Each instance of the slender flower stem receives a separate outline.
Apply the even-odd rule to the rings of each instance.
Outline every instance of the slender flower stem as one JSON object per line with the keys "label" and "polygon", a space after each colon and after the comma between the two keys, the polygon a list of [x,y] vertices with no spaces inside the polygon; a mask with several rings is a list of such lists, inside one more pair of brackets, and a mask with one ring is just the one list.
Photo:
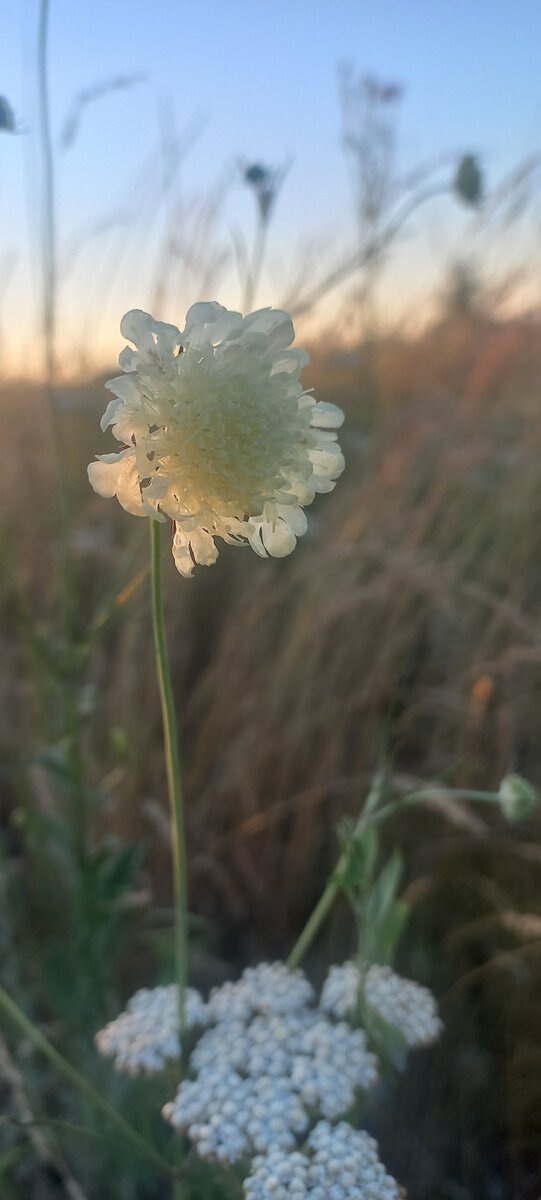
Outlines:
{"label": "slender flower stem", "polygon": [[439,799],[452,799],[460,801],[466,801],[495,804],[499,804],[499,797],[497,793],[468,789],[457,789],[434,786],[428,787],[406,794],[401,798],[386,805],[379,809],[371,815],[370,822],[374,824],[382,823],[395,814],[409,807],[429,801],[435,802]]}
{"label": "slender flower stem", "polygon": [[42,294],[42,328],[44,379],[55,463],[60,543],[62,562],[63,612],[66,642],[70,644],[73,610],[73,583],[69,544],[69,501],[64,444],[56,388],[57,273],[55,175],[49,96],[48,47],[50,8],[50,0],[40,0],[37,45],[37,79],[39,99],[39,136],[42,176],[42,197],[40,215]]}
{"label": "slender flower stem", "polygon": [[243,311],[248,314],[251,310],[258,287],[266,245],[269,223],[269,213],[259,216],[252,255],[247,272],[243,301]]}
{"label": "slender flower stem", "polygon": [[174,1177],[175,1172],[168,1162],[116,1110],[97,1090],[93,1085],[66,1060],[24,1014],[0,985],[0,1009],[4,1014],[32,1044],[72,1086],[100,1112],[139,1153],[170,1177]]}
{"label": "slender flower stem", "polygon": [[170,672],[165,629],[161,569],[161,524],[151,518],[150,523],[151,551],[151,581],[155,654],[161,702],[172,835],[175,896],[175,962],[178,993],[180,1044],[183,1052],[185,1024],[185,996],[188,971],[186,850],[185,839],[182,785],[175,708]]}
{"label": "slender flower stem", "polygon": [[287,961],[288,967],[292,970],[299,966],[319,931],[341,890],[346,876],[352,852],[359,835],[367,825],[382,823],[395,814],[411,806],[441,797],[495,804],[500,801],[497,793],[466,789],[456,789],[440,787],[428,787],[409,793],[397,800],[379,807],[384,781],[383,773],[377,772],[361,813],[348,844],[343,851],[324,891],[293,948]]}
{"label": "slender flower stem", "polygon": [[343,851],[325,889],[292,950],[287,961],[287,966],[292,970],[299,966],[313,942],[339,894],[344,882],[357,836],[370,818],[366,814],[372,812],[377,806],[384,784],[382,772],[377,772],[361,813],[348,844]]}

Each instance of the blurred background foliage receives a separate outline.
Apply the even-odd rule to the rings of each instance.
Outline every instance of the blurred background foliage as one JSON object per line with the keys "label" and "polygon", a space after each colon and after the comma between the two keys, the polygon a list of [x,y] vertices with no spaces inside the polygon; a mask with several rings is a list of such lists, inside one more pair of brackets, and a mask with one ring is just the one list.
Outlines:
{"label": "blurred background foliage", "polygon": [[[359,222],[358,249],[323,275],[307,262],[288,300],[299,315],[344,282],[324,332],[313,338],[305,385],[344,408],[346,472],[333,496],[311,509],[308,533],[290,560],[260,562],[235,550],[221,554],[215,567],[183,583],[166,560],[167,616],[182,735],[187,800],[194,983],[206,988],[258,957],[286,956],[337,860],[339,820],[359,814],[376,766],[383,761],[394,796],[432,780],[457,788],[494,789],[510,770],[541,781],[541,428],[538,421],[541,362],[540,314],[507,303],[522,278],[508,271],[496,280],[487,265],[506,224],[536,218],[538,161],[526,162],[490,192],[473,155],[448,156],[398,180],[394,154],[401,87],[345,70],[340,80],[345,142]],[[169,979],[172,954],[171,871],[159,703],[154,671],[147,578],[146,528],[91,493],[85,467],[100,446],[96,435],[108,374],[53,385],[69,509],[67,606],[46,390],[39,383],[0,381],[5,437],[1,449],[0,931],[2,983],[66,1054],[163,1148],[170,1139],[158,1112],[168,1084],[126,1083],[96,1058],[92,1035],[136,987]],[[448,801],[408,811],[385,827],[385,850],[401,849],[403,898],[412,907],[397,966],[437,991],[447,1030],[440,1047],[416,1055],[400,1084],[381,1086],[367,1116],[386,1163],[415,1200],[538,1200],[541,1165],[541,940],[539,816],[511,828],[499,814]],[[22,1042],[6,1034],[0,1043],[0,1195],[10,1200],[100,1199],[117,1200],[165,1200],[169,1187],[111,1137]],[[378,300],[379,275],[411,213],[442,192],[482,223],[478,254],[449,264],[432,317],[414,335],[383,321]],[[157,275],[164,300],[172,273],[189,267],[208,289],[220,274],[220,240],[211,240],[219,208],[211,194],[184,219],[174,203]],[[243,297],[255,303],[271,220],[289,167],[242,162],[238,168],[254,195],[258,223],[253,247],[236,238]],[[309,970],[319,980],[327,963],[351,953],[355,934],[346,903],[338,904],[312,954]],[[203,1166],[192,1196],[223,1197],[221,1175]],[[342,304],[357,331],[346,347],[332,336]],[[92,94],[80,93],[63,136],[67,145]],[[0,112],[16,132],[8,101]]]}

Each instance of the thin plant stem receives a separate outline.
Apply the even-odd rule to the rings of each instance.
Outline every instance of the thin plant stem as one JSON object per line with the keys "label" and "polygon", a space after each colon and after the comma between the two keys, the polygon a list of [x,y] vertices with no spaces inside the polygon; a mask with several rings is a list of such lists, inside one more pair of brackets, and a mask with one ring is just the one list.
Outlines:
{"label": "thin plant stem", "polygon": [[107,1119],[137,1151],[161,1171],[170,1177],[175,1177],[175,1172],[168,1162],[125,1119],[97,1090],[91,1083],[72,1066],[24,1014],[0,985],[0,1009],[25,1038],[37,1049],[67,1081]]}
{"label": "thin plant stem", "polygon": [[287,960],[287,965],[290,970],[297,968],[302,962],[342,889],[346,877],[356,839],[369,818],[366,814],[375,809],[380,798],[384,782],[383,773],[377,772],[371,788],[348,844],[344,849],[332,874],[320,898],[292,950]]}
{"label": "thin plant stem", "polygon": [[151,518],[150,522],[151,554],[151,583],[155,655],[161,702],[165,754],[171,822],[175,896],[175,971],[178,994],[180,1043],[182,1054],[184,1046],[185,1016],[185,996],[188,972],[186,851],[181,773],[175,708],[168,656],[164,616],[161,565],[161,524]]}
{"label": "thin plant stem", "polygon": [[325,889],[310,916],[287,961],[288,967],[292,970],[298,967],[303,960],[342,889],[347,873],[352,852],[359,834],[370,824],[379,824],[408,807],[438,798],[438,796],[483,803],[498,803],[499,798],[497,793],[466,789],[428,787],[408,794],[399,799],[379,808],[383,785],[383,775],[379,772],[375,778],[348,844],[343,851]]}
{"label": "thin plant stem", "polygon": [[69,545],[69,502],[62,431],[55,386],[56,382],[57,274],[55,182],[53,145],[51,129],[48,72],[48,44],[50,0],[40,0],[37,47],[37,74],[39,101],[39,127],[42,170],[42,197],[40,215],[42,274],[42,326],[45,388],[53,447],[58,494],[60,546],[62,559],[63,605],[67,645],[70,641],[72,606],[72,578]]}
{"label": "thin plant stem", "polygon": [[409,807],[429,801],[435,802],[440,798],[474,802],[496,804],[500,801],[497,793],[467,789],[457,789],[434,786],[428,787],[407,794],[398,800],[392,802],[380,808],[370,816],[370,823],[375,824],[381,823],[397,813]]}
{"label": "thin plant stem", "polygon": [[259,283],[266,245],[269,222],[269,214],[259,216],[251,259],[247,273],[243,301],[243,313],[250,313]]}

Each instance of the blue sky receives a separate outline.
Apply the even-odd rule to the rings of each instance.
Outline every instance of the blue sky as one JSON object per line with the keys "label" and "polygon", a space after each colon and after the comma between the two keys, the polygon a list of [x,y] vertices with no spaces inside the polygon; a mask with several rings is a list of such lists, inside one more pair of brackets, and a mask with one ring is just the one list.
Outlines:
{"label": "blue sky", "polygon": [[[63,349],[74,343],[98,360],[115,345],[115,326],[126,307],[149,306],[155,293],[161,216],[152,210],[153,189],[158,196],[160,113],[173,112],[179,131],[197,125],[199,133],[182,167],[183,213],[211,186],[222,188],[236,158],[291,164],[275,219],[259,302],[280,302],[283,281],[304,240],[314,237],[313,255],[324,263],[348,245],[354,230],[349,176],[340,141],[337,64],[347,58],[360,70],[404,83],[405,91],[399,123],[401,165],[405,168],[447,149],[469,149],[482,154],[489,179],[495,179],[520,158],[541,148],[541,4],[530,0],[378,0],[200,0],[196,5],[174,0],[51,0],[50,65],[53,126],[57,137],[77,91],[115,76],[140,71],[145,79],[129,90],[117,91],[85,107],[75,145],[57,155],[58,228],[62,275],[60,340]],[[38,4],[33,0],[2,0],[0,7],[0,92],[10,99],[20,122],[21,135],[0,139],[0,347],[12,367],[20,362],[35,328],[39,276],[36,259],[38,182],[37,113],[34,64]],[[400,253],[386,283],[393,301],[409,303],[417,285],[429,286],[443,262],[464,241],[469,217],[437,201]],[[253,223],[253,199],[235,180],[227,188],[217,241],[230,249],[232,231],[242,230],[249,239]],[[136,177],[144,211],[133,228],[94,236],[72,261],[72,246],[99,221],[132,205]],[[177,306],[199,298],[195,279],[185,279],[166,299],[166,318],[183,321]],[[234,269],[223,274],[218,299],[239,303]],[[88,348],[93,339],[88,323],[96,325],[94,354]]]}

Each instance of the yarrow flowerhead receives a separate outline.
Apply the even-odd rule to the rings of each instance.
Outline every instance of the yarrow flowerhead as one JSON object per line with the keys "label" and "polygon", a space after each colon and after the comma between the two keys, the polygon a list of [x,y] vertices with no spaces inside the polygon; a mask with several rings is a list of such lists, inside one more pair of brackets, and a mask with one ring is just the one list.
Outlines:
{"label": "yarrow flowerhead", "polygon": [[343,422],[343,413],[334,405],[316,401],[301,387],[300,372],[309,360],[303,350],[289,348],[295,334],[288,314],[267,308],[243,317],[213,302],[192,305],[182,331],[137,309],[124,315],[120,332],[136,347],[123,349],[119,362],[125,373],[106,385],[114,395],[101,421],[124,446],[118,453],[101,455],[88,468],[90,483],[102,497],[116,497],[127,512],[173,523],[173,557],[180,574],[190,576],[195,562],[210,566],[217,559],[216,537],[232,544],[248,544],[262,557],[288,555],[308,526],[304,510],[318,492],[331,491],[345,464],[334,432]]}
{"label": "yarrow flowerhead", "polygon": [[335,1024],[310,1003],[314,992],[301,971],[289,972],[284,964],[276,963],[249,968],[236,984],[227,984],[212,993],[207,1006],[210,1020],[218,1022],[203,1034],[191,1054],[189,1068],[192,1078],[181,1082],[176,1098],[163,1109],[164,1117],[194,1142],[200,1156],[230,1163],[278,1145],[283,1150],[292,1149],[318,1116],[336,1119],[350,1110],[359,1091],[370,1088],[378,1078],[377,1061],[368,1049],[364,1033],[343,1022]]}
{"label": "yarrow flowerhead", "polygon": [[273,1013],[277,1014],[291,1012],[311,1002],[314,997],[313,988],[301,970],[291,971],[282,961],[273,963],[262,963],[254,967],[248,967],[239,979],[233,982],[227,982],[211,991],[208,1003],[209,1016],[214,1021],[222,1018],[247,1020],[255,1013]]}
{"label": "yarrow flowerhead", "polygon": [[[435,1041],[442,1032],[442,1023],[438,1015],[436,1001],[429,989],[415,982],[402,978],[389,967],[375,964],[367,968],[363,984],[365,1002],[384,1022],[397,1030],[410,1048],[425,1046]],[[321,1008],[341,1019],[350,1016],[356,1011],[360,979],[358,966],[353,961],[330,967],[321,995]]]}
{"label": "yarrow flowerhead", "polygon": [[357,1131],[344,1122],[332,1127],[327,1121],[321,1121],[313,1128],[304,1152],[285,1153],[279,1148],[272,1148],[269,1153],[255,1158],[250,1173],[244,1183],[245,1200],[398,1200],[403,1194],[394,1178],[387,1173],[378,1156],[377,1142],[364,1131]]}
{"label": "yarrow flowerhead", "polygon": [[[125,1011],[96,1034],[96,1045],[102,1055],[113,1058],[116,1070],[132,1075],[158,1073],[169,1062],[180,1058],[178,1001],[176,985],[170,985],[149,989],[140,989],[129,1001]],[[202,1027],[207,1024],[207,1012],[205,1003],[199,993],[188,987],[185,999],[185,1019],[187,1028]]]}
{"label": "yarrow flowerhead", "polygon": [[286,1078],[245,1077],[216,1063],[195,1080],[182,1082],[174,1100],[164,1106],[163,1115],[177,1130],[186,1132],[196,1147],[200,1157],[230,1165],[276,1146],[284,1150],[295,1148],[297,1136],[305,1133],[309,1125],[309,1117],[297,1093]]}

